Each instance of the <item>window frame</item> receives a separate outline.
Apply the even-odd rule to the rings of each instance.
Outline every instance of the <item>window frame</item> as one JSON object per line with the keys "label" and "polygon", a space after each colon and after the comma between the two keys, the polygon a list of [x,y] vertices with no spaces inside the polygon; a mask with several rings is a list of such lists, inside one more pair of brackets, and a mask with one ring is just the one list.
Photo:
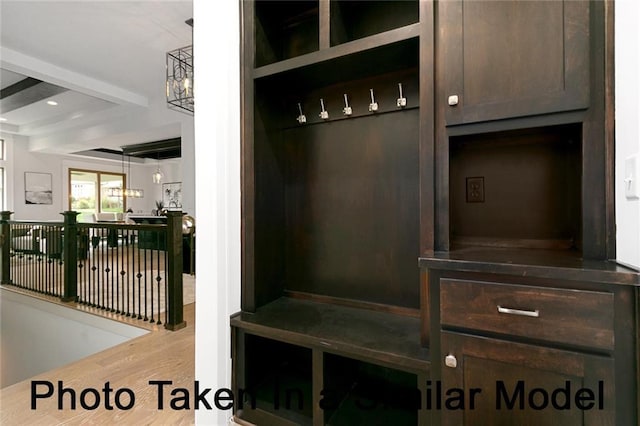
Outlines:
{"label": "window frame", "polygon": [[[102,194],[100,189],[102,180],[101,175],[122,176],[123,189],[127,187],[127,173],[110,171],[75,168],[68,168],[68,209],[72,211],[72,174],[75,172],[96,174],[97,180],[96,209],[95,207],[96,213],[102,213]],[[123,214],[127,209],[127,197],[123,194]]]}

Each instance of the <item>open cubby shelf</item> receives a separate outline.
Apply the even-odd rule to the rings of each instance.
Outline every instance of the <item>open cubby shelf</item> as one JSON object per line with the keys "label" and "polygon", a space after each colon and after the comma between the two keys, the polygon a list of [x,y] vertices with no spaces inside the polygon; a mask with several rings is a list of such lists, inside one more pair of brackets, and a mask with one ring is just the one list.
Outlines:
{"label": "open cubby shelf", "polygon": [[319,44],[319,5],[318,0],[310,1],[293,1],[259,1],[255,2],[256,22],[256,52],[255,56],[256,66],[260,66],[284,60],[318,50]]}
{"label": "open cubby shelf", "polygon": [[581,193],[582,165],[581,125],[577,124],[454,137],[450,138],[450,171],[449,182],[451,250],[472,246],[515,248],[564,249],[580,252],[581,247]]}
{"label": "open cubby shelf", "polygon": [[254,410],[251,404],[255,403],[255,410],[273,414],[300,424],[311,424],[312,413],[311,364],[311,351],[306,348],[277,341],[253,335],[246,335],[246,383],[242,389],[243,399],[243,411],[246,418],[251,418]]}
{"label": "open cubby shelf", "polygon": [[323,403],[325,423],[332,426],[369,425],[388,425],[392,424],[403,425],[417,424],[419,407],[421,402],[421,394],[418,388],[417,376],[414,374],[330,354],[324,354],[324,386]]}
{"label": "open cubby shelf", "polygon": [[401,1],[393,0],[360,1],[344,0],[337,0],[330,3],[331,19],[331,45],[333,46],[360,39],[394,29],[417,23],[419,15],[419,4],[417,0],[405,0]]}
{"label": "open cubby shelf", "polygon": [[[411,37],[418,37],[419,5],[418,0],[404,1],[332,1],[323,5],[317,0],[288,1],[255,1],[255,68],[261,69],[258,74],[268,74],[300,67],[340,56],[347,55]],[[323,45],[322,39],[328,39],[327,45]]]}

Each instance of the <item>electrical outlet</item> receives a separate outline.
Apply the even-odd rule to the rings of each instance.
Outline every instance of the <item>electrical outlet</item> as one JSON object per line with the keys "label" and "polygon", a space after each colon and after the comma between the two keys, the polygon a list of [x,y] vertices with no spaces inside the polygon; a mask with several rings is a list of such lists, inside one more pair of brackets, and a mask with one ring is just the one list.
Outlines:
{"label": "electrical outlet", "polygon": [[466,180],[466,201],[469,203],[484,203],[484,177],[467,177]]}

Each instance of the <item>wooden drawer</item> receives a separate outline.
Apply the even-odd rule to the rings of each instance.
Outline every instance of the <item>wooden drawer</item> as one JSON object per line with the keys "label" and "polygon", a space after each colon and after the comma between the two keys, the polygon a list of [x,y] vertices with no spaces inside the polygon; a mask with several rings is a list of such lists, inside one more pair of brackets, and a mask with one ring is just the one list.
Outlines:
{"label": "wooden drawer", "polygon": [[612,293],[526,286],[451,279],[442,279],[440,292],[441,322],[442,326],[453,326],[525,337],[549,341],[610,350],[614,347],[613,321],[614,317],[614,302]]}

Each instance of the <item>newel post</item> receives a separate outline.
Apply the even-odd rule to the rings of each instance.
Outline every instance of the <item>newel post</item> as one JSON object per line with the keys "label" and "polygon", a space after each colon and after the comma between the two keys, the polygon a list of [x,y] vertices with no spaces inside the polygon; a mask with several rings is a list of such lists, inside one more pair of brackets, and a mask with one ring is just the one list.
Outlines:
{"label": "newel post", "polygon": [[61,299],[64,302],[73,302],[77,301],[77,262],[78,264],[77,254],[78,250],[77,245],[77,217],[80,213],[73,211],[67,211],[60,213],[64,216],[63,265],[64,286],[63,295]]}
{"label": "newel post", "polygon": [[167,239],[166,237],[168,258],[167,271],[167,288],[168,318],[165,324],[165,328],[174,331],[185,327],[186,323],[183,318],[183,283],[182,279],[183,261],[182,218],[184,214],[180,211],[169,211],[166,213],[167,219]]}
{"label": "newel post", "polygon": [[2,211],[0,214],[0,240],[2,257],[1,264],[2,269],[1,272],[1,277],[0,284],[11,284],[10,273],[10,258],[11,236],[11,229],[9,221],[13,212],[7,211]]}

